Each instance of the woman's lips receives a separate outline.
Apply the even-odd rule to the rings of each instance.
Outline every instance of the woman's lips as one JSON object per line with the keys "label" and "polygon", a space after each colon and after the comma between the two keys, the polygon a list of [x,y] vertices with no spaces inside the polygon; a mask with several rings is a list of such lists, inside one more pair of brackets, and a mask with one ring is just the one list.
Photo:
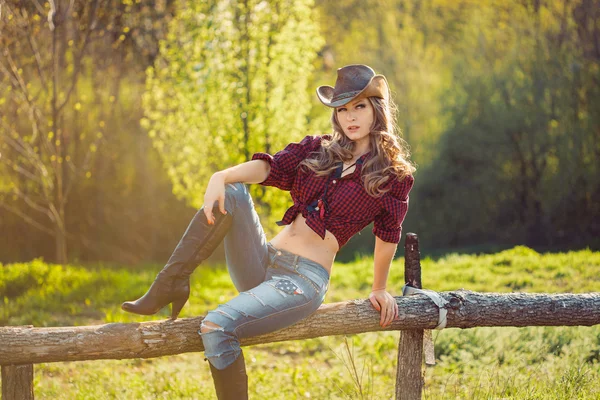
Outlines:
{"label": "woman's lips", "polygon": [[355,131],[359,129],[361,127],[357,126],[349,126],[347,129],[350,131]]}

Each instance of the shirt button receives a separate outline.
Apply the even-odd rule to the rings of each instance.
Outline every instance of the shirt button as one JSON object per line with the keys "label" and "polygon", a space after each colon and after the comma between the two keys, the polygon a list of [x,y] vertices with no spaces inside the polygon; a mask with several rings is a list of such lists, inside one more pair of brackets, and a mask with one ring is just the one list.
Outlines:
{"label": "shirt button", "polygon": [[282,254],[281,251],[277,251],[276,255],[277,254],[279,256]]}
{"label": "shirt button", "polygon": [[336,180],[333,180],[332,183],[335,184],[336,184]]}

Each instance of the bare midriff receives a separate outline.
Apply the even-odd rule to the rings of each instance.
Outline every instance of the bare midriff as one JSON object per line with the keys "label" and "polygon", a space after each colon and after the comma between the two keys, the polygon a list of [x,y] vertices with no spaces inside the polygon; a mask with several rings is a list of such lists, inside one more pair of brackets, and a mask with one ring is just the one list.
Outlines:
{"label": "bare midriff", "polygon": [[270,242],[275,248],[288,251],[316,262],[321,265],[330,273],[336,254],[339,249],[338,242],[332,233],[327,230],[324,240],[307,225],[304,217],[299,213],[291,225],[286,225]]}

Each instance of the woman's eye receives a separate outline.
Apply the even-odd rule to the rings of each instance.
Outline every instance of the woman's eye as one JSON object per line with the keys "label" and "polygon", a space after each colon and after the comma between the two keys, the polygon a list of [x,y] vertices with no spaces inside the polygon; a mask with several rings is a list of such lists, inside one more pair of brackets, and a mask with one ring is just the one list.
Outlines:
{"label": "woman's eye", "polygon": [[344,108],[338,108],[338,113],[342,113],[340,112],[345,111],[347,110]]}
{"label": "woman's eye", "polygon": [[366,106],[363,104],[359,104],[355,107],[358,108],[363,108]]}

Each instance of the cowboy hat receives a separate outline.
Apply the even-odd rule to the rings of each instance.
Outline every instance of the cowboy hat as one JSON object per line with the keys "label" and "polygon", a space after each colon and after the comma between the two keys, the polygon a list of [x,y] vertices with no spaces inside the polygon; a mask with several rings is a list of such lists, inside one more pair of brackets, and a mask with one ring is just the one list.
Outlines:
{"label": "cowboy hat", "polygon": [[339,107],[344,105],[357,98],[376,97],[386,100],[389,98],[389,90],[386,78],[382,75],[376,75],[373,69],[365,65],[348,65],[337,70],[337,79],[334,87],[324,85],[317,88],[317,95],[320,101],[325,105],[329,107]]}

